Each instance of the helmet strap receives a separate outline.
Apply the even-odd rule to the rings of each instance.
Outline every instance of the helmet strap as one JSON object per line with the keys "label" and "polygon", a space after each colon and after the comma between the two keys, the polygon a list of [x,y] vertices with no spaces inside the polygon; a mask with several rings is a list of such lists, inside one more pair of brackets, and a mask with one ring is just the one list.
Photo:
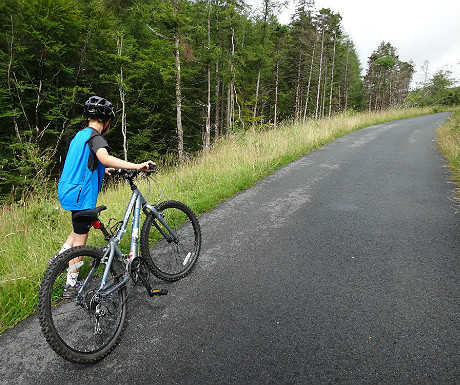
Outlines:
{"label": "helmet strap", "polygon": [[[101,135],[103,135],[108,131],[110,124],[110,120],[106,122],[104,121],[102,121],[102,122],[104,126],[103,131],[102,129]],[[106,124],[107,122],[107,126]]]}

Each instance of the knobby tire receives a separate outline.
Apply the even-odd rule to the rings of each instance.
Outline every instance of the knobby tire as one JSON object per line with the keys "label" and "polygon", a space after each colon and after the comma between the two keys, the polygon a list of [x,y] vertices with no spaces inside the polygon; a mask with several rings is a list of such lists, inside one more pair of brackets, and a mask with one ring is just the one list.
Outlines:
{"label": "knobby tire", "polygon": [[[66,360],[77,363],[90,363],[98,361],[107,356],[116,346],[122,335],[126,319],[126,285],[104,298],[98,298],[95,294],[99,288],[105,266],[101,261],[104,255],[103,250],[90,246],[79,246],[69,250],[58,256],[48,268],[42,280],[39,292],[38,305],[39,320],[44,336],[53,350]],[[79,305],[74,299],[63,298],[63,286],[66,282],[69,261],[73,261],[76,257],[83,257],[82,263],[79,269],[79,280],[84,281],[94,266],[94,275],[88,285],[84,290],[83,299]],[[114,258],[109,276],[109,282],[118,283],[123,273],[122,263]]]}

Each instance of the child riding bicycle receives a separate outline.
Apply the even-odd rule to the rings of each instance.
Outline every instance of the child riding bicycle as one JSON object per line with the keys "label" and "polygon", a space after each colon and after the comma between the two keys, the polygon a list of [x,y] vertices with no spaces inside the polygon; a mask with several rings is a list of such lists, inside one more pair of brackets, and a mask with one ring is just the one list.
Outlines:
{"label": "child riding bicycle", "polygon": [[[70,248],[86,244],[91,223],[76,221],[74,217],[76,213],[86,210],[95,209],[97,200],[105,173],[110,175],[110,171],[116,168],[149,171],[149,165],[154,164],[151,160],[137,164],[125,161],[109,154],[109,146],[104,136],[109,132],[111,120],[115,117],[113,106],[108,100],[98,96],[92,96],[84,104],[84,116],[88,120],[87,127],[78,132],[71,142],[59,182],[58,189],[58,198],[63,209],[71,211],[73,229],[59,252],[47,262],[51,263],[55,257]],[[63,296],[70,299],[75,296],[79,288],[78,269],[68,273]],[[69,265],[80,262],[75,258]]]}

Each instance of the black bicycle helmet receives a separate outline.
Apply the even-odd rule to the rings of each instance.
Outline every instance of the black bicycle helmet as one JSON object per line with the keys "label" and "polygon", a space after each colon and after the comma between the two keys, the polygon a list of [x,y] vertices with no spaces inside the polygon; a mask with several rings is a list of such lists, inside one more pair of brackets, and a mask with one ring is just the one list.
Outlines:
{"label": "black bicycle helmet", "polygon": [[84,111],[85,118],[100,119],[104,122],[114,118],[115,114],[113,110],[113,106],[108,100],[98,96],[92,96],[85,102]]}

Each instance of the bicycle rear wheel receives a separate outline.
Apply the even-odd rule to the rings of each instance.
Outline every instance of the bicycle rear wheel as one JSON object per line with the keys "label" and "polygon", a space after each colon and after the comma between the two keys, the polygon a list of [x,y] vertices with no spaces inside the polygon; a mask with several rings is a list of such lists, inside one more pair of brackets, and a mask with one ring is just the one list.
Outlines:
{"label": "bicycle rear wheel", "polygon": [[198,220],[193,212],[189,207],[182,203],[177,201],[165,201],[156,206],[157,210],[171,229],[173,229],[178,241],[174,240],[167,230],[151,212],[147,217],[142,228],[140,243],[142,255],[152,273],[159,278],[168,281],[176,281],[188,275],[196,264],[200,252],[201,244],[201,230]]}
{"label": "bicycle rear wheel", "polygon": [[[53,350],[66,360],[78,363],[86,363],[95,362],[103,358],[112,351],[121,337],[126,318],[126,286],[123,286],[109,295],[103,296],[95,294],[100,287],[103,273],[106,265],[102,261],[104,255],[102,250],[89,246],[80,246],[68,250],[58,257],[48,268],[42,280],[39,292],[38,304],[39,318],[42,330],[47,341]],[[120,262],[114,259],[107,282],[115,284],[120,281],[123,271]],[[77,267],[79,271],[77,285],[72,289],[67,286],[67,273],[73,271]],[[83,282],[86,286],[81,290],[81,298],[75,297]]]}

